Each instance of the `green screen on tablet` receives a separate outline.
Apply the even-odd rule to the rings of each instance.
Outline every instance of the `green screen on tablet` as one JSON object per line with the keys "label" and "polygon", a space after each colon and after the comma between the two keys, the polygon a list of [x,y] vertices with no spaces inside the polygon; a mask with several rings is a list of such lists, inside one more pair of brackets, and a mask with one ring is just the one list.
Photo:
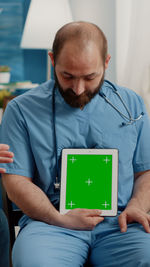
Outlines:
{"label": "green screen on tablet", "polygon": [[66,209],[79,208],[100,209],[104,209],[111,210],[111,200],[112,194],[111,190],[112,186],[112,155],[68,155],[67,160],[67,172],[66,195]]}
{"label": "green screen on tablet", "polygon": [[69,210],[77,208],[96,209],[104,210],[103,214],[110,215],[115,215],[117,210],[117,193],[118,163],[117,150],[97,149],[90,150],[88,149],[74,149],[75,153],[71,153],[72,149],[64,149],[62,157],[62,163],[61,188],[61,197],[60,204],[62,213]]}

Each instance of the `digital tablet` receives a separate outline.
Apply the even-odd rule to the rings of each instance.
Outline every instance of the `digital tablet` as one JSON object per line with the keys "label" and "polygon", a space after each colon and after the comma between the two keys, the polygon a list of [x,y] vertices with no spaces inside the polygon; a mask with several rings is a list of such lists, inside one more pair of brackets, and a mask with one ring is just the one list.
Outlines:
{"label": "digital tablet", "polygon": [[118,185],[118,149],[63,149],[62,153],[61,172],[61,179],[60,202],[60,213],[64,214],[70,210],[77,208],[94,209],[98,209],[102,210],[101,216],[116,216],[117,214]]}

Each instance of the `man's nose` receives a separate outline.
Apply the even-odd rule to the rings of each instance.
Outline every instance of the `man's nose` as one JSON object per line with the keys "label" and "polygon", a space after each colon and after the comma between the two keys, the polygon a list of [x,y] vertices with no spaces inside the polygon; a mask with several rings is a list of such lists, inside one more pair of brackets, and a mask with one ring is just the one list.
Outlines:
{"label": "man's nose", "polygon": [[74,80],[73,87],[72,89],[76,95],[81,95],[85,90],[85,83],[83,79],[76,79],[78,80]]}

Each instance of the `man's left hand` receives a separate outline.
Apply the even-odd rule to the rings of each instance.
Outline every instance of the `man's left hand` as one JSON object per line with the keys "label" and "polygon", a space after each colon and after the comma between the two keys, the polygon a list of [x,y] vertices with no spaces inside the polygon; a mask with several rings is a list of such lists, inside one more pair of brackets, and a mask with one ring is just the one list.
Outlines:
{"label": "man's left hand", "polygon": [[127,206],[125,210],[122,212],[118,218],[118,220],[121,232],[126,232],[127,230],[127,224],[130,223],[136,222],[141,224],[144,228],[147,233],[150,233],[150,215],[144,211],[143,212],[140,208],[133,206]]}

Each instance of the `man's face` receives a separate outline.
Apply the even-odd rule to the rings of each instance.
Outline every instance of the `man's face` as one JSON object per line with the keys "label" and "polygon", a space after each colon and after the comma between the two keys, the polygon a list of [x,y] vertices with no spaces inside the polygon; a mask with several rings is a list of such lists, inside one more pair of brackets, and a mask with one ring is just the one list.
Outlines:
{"label": "man's face", "polygon": [[81,50],[73,43],[67,42],[62,49],[57,59],[55,66],[55,75],[56,83],[59,88],[60,92],[65,100],[70,106],[82,109],[98,92],[104,80],[104,64],[101,59],[100,52],[96,44],[91,41],[85,48]]}

